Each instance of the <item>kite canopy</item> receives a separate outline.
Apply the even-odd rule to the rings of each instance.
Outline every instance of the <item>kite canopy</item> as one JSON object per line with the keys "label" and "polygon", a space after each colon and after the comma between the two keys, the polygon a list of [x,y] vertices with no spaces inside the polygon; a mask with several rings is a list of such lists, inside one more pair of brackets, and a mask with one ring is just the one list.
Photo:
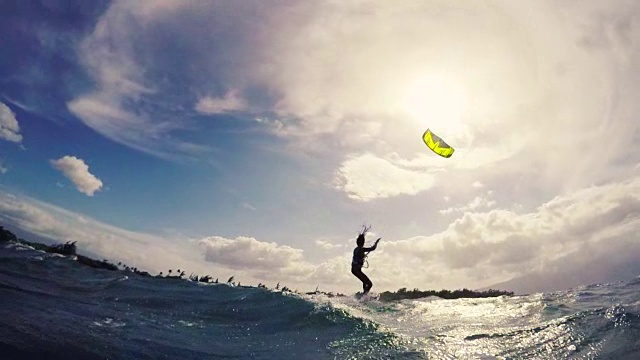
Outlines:
{"label": "kite canopy", "polygon": [[443,141],[442,139],[435,134],[428,128],[423,135],[423,139],[425,143],[432,151],[441,156],[447,158],[451,157],[454,153],[454,149]]}

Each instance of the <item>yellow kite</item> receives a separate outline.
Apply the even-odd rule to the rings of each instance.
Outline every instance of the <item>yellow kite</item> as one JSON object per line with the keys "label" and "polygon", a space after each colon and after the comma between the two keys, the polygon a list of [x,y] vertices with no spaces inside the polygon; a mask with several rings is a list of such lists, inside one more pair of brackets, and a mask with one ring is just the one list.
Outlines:
{"label": "yellow kite", "polygon": [[435,134],[428,128],[423,135],[423,139],[425,143],[432,151],[441,156],[447,158],[451,157],[454,153],[454,149],[443,141],[442,139]]}

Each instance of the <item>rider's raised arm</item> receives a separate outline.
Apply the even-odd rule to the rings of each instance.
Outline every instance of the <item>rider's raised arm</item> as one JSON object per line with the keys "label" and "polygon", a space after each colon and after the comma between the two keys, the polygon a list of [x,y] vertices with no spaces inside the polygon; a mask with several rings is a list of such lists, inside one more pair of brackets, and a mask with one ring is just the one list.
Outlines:
{"label": "rider's raised arm", "polygon": [[378,238],[374,244],[374,245],[368,248],[364,248],[365,253],[366,252],[369,252],[374,251],[377,247],[377,245],[381,238]]}

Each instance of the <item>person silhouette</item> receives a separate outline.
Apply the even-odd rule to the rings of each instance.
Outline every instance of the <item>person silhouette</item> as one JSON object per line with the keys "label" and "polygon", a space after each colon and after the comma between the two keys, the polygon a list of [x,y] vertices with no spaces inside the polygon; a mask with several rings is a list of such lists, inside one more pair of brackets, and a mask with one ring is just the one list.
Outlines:
{"label": "person silhouette", "polygon": [[367,294],[369,292],[373,285],[371,281],[362,271],[366,257],[368,253],[375,250],[379,241],[382,239],[378,238],[375,242],[373,246],[369,247],[364,247],[365,239],[365,235],[370,228],[370,227],[363,226],[363,230],[359,234],[356,240],[357,247],[353,250],[353,256],[351,266],[351,271],[358,279],[362,281],[363,285],[363,294]]}

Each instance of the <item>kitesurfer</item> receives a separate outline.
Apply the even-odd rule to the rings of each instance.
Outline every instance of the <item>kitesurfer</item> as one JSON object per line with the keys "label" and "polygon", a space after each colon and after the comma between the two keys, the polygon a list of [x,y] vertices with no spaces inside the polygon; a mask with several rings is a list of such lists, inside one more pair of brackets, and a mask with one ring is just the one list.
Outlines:
{"label": "kitesurfer", "polygon": [[378,238],[375,242],[373,246],[369,247],[364,247],[365,239],[365,233],[370,229],[370,225],[369,227],[363,227],[363,230],[359,234],[356,241],[357,247],[354,249],[353,254],[351,269],[352,274],[362,281],[363,285],[363,294],[367,294],[372,287],[372,283],[370,279],[362,272],[362,268],[364,264],[367,254],[372,251],[376,249],[377,245],[381,238]]}

